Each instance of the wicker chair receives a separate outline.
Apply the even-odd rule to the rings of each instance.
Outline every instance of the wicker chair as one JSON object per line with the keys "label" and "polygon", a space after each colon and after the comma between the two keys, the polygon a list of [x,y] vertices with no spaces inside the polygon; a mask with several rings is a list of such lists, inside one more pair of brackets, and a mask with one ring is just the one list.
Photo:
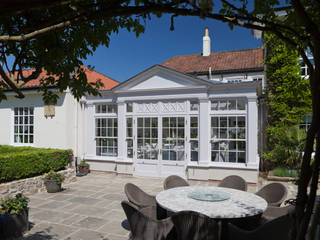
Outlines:
{"label": "wicker chair", "polygon": [[290,214],[277,218],[271,221],[267,222],[256,229],[252,231],[246,231],[239,228],[235,226],[230,223],[228,225],[228,240],[284,240],[289,240],[291,233],[291,227],[293,222],[293,218]]}
{"label": "wicker chair", "polygon": [[146,193],[141,189],[137,186],[131,183],[127,183],[124,188],[125,193],[129,201],[137,207],[140,208],[152,206],[157,206],[155,197]]}
{"label": "wicker chair", "polygon": [[177,187],[189,186],[189,184],[186,180],[179,176],[175,175],[172,175],[168,177],[164,180],[164,188],[165,190]]}
{"label": "wicker chair", "polygon": [[219,240],[219,227],[217,222],[209,217],[197,212],[189,211],[182,211],[172,215],[172,220],[175,227],[177,236],[176,240]]}
{"label": "wicker chair", "polygon": [[175,239],[175,235],[174,226],[170,217],[162,220],[156,220],[148,215],[150,213],[152,214],[154,212],[153,207],[147,207],[140,210],[134,205],[127,201],[122,201],[121,204],[123,209],[125,213],[130,226],[131,233],[130,240],[162,240],[166,239],[171,240]]}
{"label": "wicker chair", "polygon": [[218,186],[221,187],[230,188],[245,191],[247,191],[247,183],[242,177],[235,175],[231,175],[225,178],[220,182]]}
{"label": "wicker chair", "polygon": [[262,220],[263,222],[270,221],[276,218],[280,217],[284,215],[291,214],[293,214],[295,209],[295,206],[291,205],[288,205],[284,207],[268,206],[268,207],[264,213],[262,215]]}
{"label": "wicker chair", "polygon": [[283,184],[279,183],[270,183],[261,188],[256,194],[257,195],[263,198],[267,201],[269,206],[274,206],[279,207],[286,198],[287,196],[287,190],[285,186]]}

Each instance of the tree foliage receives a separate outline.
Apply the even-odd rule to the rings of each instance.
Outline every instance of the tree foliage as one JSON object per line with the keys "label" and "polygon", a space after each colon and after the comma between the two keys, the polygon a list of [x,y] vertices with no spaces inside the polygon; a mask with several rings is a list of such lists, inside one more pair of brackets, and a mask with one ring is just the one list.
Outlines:
{"label": "tree foliage", "polygon": [[[214,6],[211,0],[61,0],[1,0],[0,5],[0,63],[0,77],[0,99],[5,99],[5,90],[12,89],[20,99],[24,97],[21,86],[17,86],[5,72],[5,70],[25,83],[39,76],[39,72],[43,69],[52,75],[57,75],[58,79],[43,79],[42,84],[43,89],[47,89],[53,81],[60,91],[69,86],[76,99],[85,94],[98,94],[99,83],[93,84],[88,84],[85,76],[81,71],[82,59],[93,52],[101,44],[108,45],[110,32],[116,32],[121,28],[127,28],[139,34],[144,31],[143,22],[153,14],[160,16],[162,12],[172,14],[172,19],[171,29],[174,29],[174,19],[178,16],[194,16],[221,21],[229,24],[231,28],[235,25],[274,34],[297,51],[309,68],[310,74],[309,80],[312,99],[312,122],[307,134],[306,144],[300,174],[297,199],[295,228],[292,237],[300,240],[305,239],[314,205],[319,175],[320,157],[320,16],[320,0],[288,0],[284,1],[274,0],[255,0],[252,7],[252,1],[242,0],[220,0],[221,5]],[[21,71],[25,68],[35,69],[31,75],[22,77]],[[305,52],[308,47],[314,57],[314,65],[310,62]],[[44,92],[45,97],[54,98],[54,94],[48,90]],[[310,160],[316,144],[314,163],[310,167]],[[12,56],[14,60],[12,65],[8,66],[8,56]],[[311,178],[311,189],[307,189]]]}
{"label": "tree foliage", "polygon": [[300,130],[297,126],[302,120],[304,116],[311,113],[312,109],[311,104],[311,96],[309,84],[309,80],[301,76],[301,68],[299,64],[299,55],[297,51],[272,34],[264,34],[264,43],[267,53],[265,58],[267,83],[266,92],[266,100],[268,112],[266,132],[267,136],[267,148],[264,154],[264,159],[273,163],[274,166],[283,166],[292,168],[296,168],[300,167],[306,138],[305,130]]}

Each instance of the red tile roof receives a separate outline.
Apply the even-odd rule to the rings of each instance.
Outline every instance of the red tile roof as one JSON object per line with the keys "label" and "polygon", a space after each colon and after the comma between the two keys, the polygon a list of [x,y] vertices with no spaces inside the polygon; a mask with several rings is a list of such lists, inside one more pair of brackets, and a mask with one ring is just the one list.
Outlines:
{"label": "red tile roof", "polygon": [[[100,90],[108,90],[114,87],[120,83],[102,74],[95,71],[91,70],[86,67],[83,66],[83,70],[84,69],[87,76],[88,82],[96,82],[99,78],[104,85],[104,87],[101,87]],[[24,88],[35,88],[40,86],[40,81],[43,77],[47,77],[47,72],[45,71],[43,71],[39,76],[37,79],[34,79],[28,82],[21,87]],[[25,70],[23,71],[25,76],[27,76],[31,74],[34,70],[30,69],[31,70]]]}
{"label": "red tile roof", "polygon": [[186,73],[192,73],[196,72],[201,73],[208,72],[210,66],[212,71],[213,72],[237,72],[241,70],[253,70],[258,69],[263,70],[263,64],[262,62],[263,58],[263,50],[259,48],[257,49],[240,50],[221,52],[211,53],[210,56],[205,57],[200,54],[187,55],[183,56],[176,56],[162,63],[161,65],[180,71]]}

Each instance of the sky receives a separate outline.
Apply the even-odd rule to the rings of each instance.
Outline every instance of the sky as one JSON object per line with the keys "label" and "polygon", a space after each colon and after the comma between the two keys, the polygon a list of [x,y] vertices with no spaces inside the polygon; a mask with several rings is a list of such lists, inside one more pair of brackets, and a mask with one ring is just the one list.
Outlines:
{"label": "sky", "polygon": [[135,33],[124,30],[120,30],[118,34],[111,35],[111,40],[108,48],[104,46],[100,46],[93,55],[88,57],[83,64],[94,66],[95,70],[120,82],[124,81],[154,65],[159,64],[175,56],[194,54],[200,54],[202,51],[202,38],[206,27],[209,28],[211,43],[211,52],[225,51],[256,48],[262,46],[261,40],[255,39],[251,33],[252,30],[236,27],[231,31],[227,24],[212,20],[204,20],[197,17],[179,17],[175,18],[174,31],[170,31],[170,15],[164,15],[160,18],[154,17],[146,22],[145,27],[145,32],[137,38]]}

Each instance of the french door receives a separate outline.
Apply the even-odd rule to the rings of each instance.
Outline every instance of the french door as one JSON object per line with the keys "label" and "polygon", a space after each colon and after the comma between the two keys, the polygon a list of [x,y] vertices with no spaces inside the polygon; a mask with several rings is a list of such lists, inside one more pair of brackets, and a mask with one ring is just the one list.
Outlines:
{"label": "french door", "polygon": [[158,176],[164,177],[173,174],[185,176],[185,167],[186,163],[185,159],[186,145],[186,125],[184,116],[160,116],[156,117],[136,117],[136,144],[135,171],[137,175],[153,176],[160,177]]}

